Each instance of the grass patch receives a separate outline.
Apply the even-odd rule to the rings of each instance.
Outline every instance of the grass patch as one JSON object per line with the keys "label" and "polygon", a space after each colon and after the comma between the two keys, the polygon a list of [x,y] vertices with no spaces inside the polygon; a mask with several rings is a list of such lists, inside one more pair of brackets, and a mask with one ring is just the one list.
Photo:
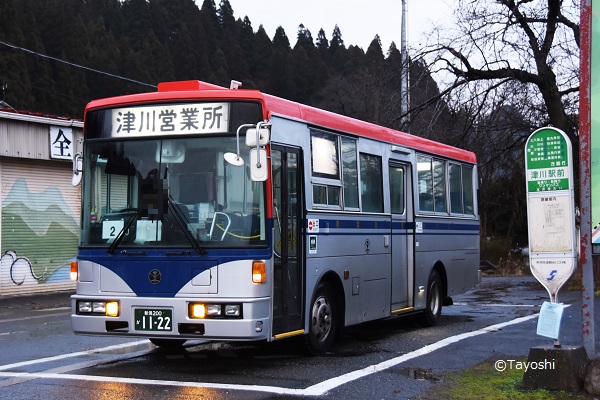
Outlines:
{"label": "grass patch", "polygon": [[526,362],[526,357],[495,356],[482,363],[464,371],[446,374],[443,383],[437,384],[421,395],[418,399],[426,399],[443,398],[449,400],[462,400],[466,399],[473,400],[588,400],[594,398],[584,392],[575,393],[562,391],[551,391],[543,389],[530,390],[523,387],[522,382],[524,370],[507,368],[504,372],[498,372],[494,367],[494,363],[498,360],[513,360]]}

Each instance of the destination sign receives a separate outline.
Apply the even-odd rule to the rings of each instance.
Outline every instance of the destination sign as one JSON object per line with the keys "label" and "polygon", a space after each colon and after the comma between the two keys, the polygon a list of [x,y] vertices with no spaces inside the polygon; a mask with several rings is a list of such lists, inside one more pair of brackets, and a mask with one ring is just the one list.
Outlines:
{"label": "destination sign", "polygon": [[180,135],[223,133],[228,131],[229,121],[229,103],[186,103],[184,104],[165,104],[135,107],[119,108],[111,110],[112,123],[111,136],[116,137],[148,136],[169,134]]}
{"label": "destination sign", "polygon": [[552,191],[557,190],[569,190],[569,184],[569,147],[563,134],[558,130],[551,128],[544,128],[537,131],[528,141],[526,147],[526,170],[527,188],[528,192]]}

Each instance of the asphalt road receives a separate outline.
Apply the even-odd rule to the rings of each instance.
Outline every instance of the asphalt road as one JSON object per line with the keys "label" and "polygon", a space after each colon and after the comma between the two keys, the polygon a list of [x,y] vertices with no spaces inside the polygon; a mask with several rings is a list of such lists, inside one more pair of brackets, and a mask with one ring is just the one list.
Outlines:
{"label": "asphalt road", "polygon": [[[543,302],[549,298],[546,292],[532,277],[484,277],[483,282],[466,294],[454,297],[454,306],[445,307],[439,325],[431,328],[421,328],[413,317],[401,317],[348,328],[329,354],[319,357],[307,356],[300,341],[294,338],[272,343],[188,343],[185,348],[172,350],[156,348],[145,340],[110,337],[75,336],[71,331],[69,316],[69,293],[22,297],[0,298],[0,399],[164,399],[282,399],[286,398],[391,399],[425,398],[425,391],[435,385],[444,385],[444,373],[465,369],[483,362],[494,363],[528,355],[530,347],[553,344],[553,340],[536,335],[537,315]],[[559,299],[567,305],[561,323],[561,341],[563,345],[582,345],[579,292],[561,292]]]}

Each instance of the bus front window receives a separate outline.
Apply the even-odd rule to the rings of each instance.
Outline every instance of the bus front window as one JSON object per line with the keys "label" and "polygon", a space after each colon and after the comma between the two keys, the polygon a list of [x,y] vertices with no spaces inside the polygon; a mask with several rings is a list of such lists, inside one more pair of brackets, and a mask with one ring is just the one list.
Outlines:
{"label": "bus front window", "polygon": [[85,217],[82,224],[81,246],[105,246],[113,251],[115,247],[195,247],[212,247],[216,246],[239,247],[265,244],[265,218],[264,183],[252,182],[244,168],[230,166],[222,160],[225,152],[235,150],[235,137],[219,138],[200,137],[164,140],[110,141],[88,141],[85,150],[85,174],[82,197]]}

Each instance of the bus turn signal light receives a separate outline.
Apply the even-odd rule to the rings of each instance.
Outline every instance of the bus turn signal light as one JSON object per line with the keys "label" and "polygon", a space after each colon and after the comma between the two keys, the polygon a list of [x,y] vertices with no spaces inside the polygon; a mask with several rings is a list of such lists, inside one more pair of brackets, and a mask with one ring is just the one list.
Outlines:
{"label": "bus turn signal light", "polygon": [[105,310],[106,315],[109,316],[115,317],[119,316],[119,303],[115,301],[111,301],[106,303]]}
{"label": "bus turn signal light", "polygon": [[75,261],[71,261],[70,266],[70,278],[72,281],[76,281],[78,277],[78,265],[76,259]]}
{"label": "bus turn signal light", "polygon": [[194,318],[198,318],[200,319],[205,318],[206,314],[206,306],[203,304],[192,304],[191,307],[191,317]]}
{"label": "bus turn signal light", "polygon": [[266,266],[264,262],[262,261],[253,261],[252,268],[252,282],[255,283],[265,283],[266,281]]}

